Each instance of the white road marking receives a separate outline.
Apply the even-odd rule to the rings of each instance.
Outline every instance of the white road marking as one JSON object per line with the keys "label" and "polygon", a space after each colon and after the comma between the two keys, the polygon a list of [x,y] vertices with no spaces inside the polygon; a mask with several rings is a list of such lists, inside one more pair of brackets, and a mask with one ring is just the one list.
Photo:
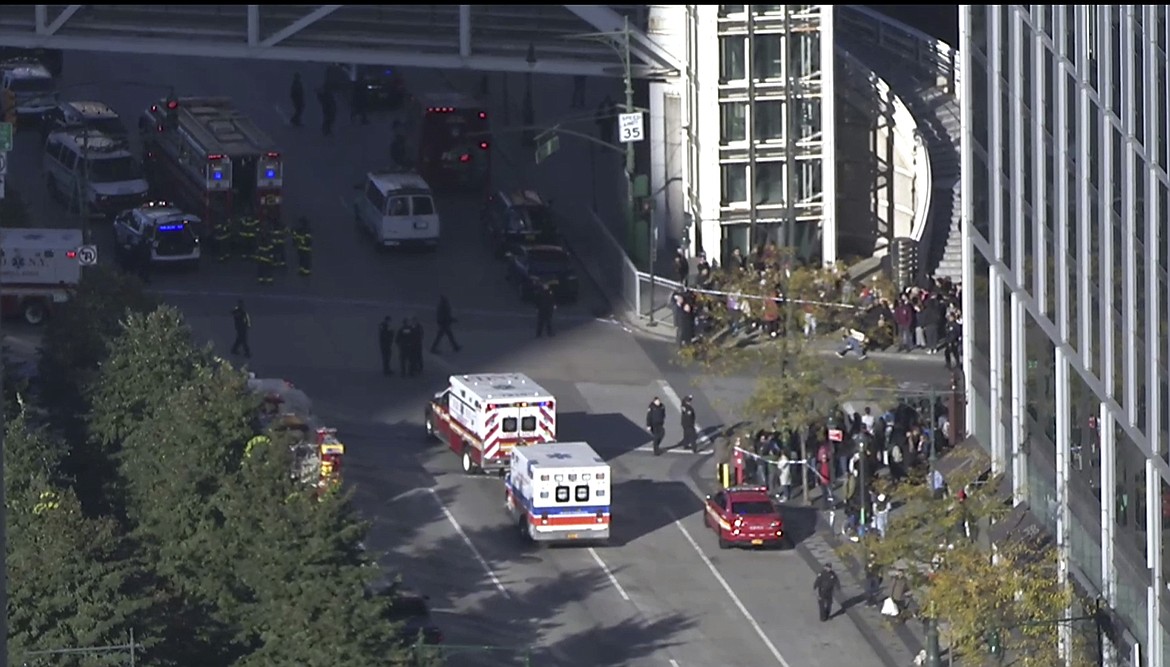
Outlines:
{"label": "white road marking", "polygon": [[776,659],[777,663],[783,667],[791,667],[773,643],[765,633],[760,625],[749,612],[738,596],[681,522],[676,519],[674,523],[720,585],[751,627]]}
{"label": "white road marking", "polygon": [[431,492],[430,487],[418,487],[401,493],[387,500],[386,504],[392,504],[411,496],[421,493]]}
{"label": "white road marking", "polygon": [[278,105],[273,105],[273,108],[282,121],[287,125],[292,125],[290,116]]}
{"label": "white road marking", "polygon": [[[699,452],[693,452],[688,449],[679,448],[663,449],[662,451],[667,454],[695,455],[702,456],[707,456],[713,454],[713,452],[709,450],[702,450]],[[633,451],[653,453],[653,449],[652,445],[644,445],[634,449]]]}
{"label": "white road marking", "polygon": [[480,565],[484,569],[492,583],[499,592],[506,597],[511,597],[489,564],[472,542],[467,534],[433,489],[428,488],[427,490],[435,501],[446,518]]}
{"label": "white road marking", "polygon": [[678,662],[677,661],[673,659],[669,659],[669,664],[673,667],[680,667]]}
{"label": "white road marking", "polygon": [[624,601],[630,602],[630,598],[615,576],[607,565],[595,550],[594,548],[590,547],[587,550],[597,564],[602,570]]}

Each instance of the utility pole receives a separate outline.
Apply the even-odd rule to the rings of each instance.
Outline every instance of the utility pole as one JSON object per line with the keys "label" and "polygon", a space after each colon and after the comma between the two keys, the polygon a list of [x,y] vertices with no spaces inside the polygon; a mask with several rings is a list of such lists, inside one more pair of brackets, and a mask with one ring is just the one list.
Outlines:
{"label": "utility pole", "polygon": [[[622,58],[625,93],[625,113],[635,113],[632,71],[631,38],[628,14],[624,17],[622,39]],[[635,171],[635,151],[634,142],[625,142],[625,165],[627,192],[626,202],[627,216],[626,234],[628,243],[635,220],[635,198],[634,193]],[[652,263],[647,269],[654,276],[654,267]]]}

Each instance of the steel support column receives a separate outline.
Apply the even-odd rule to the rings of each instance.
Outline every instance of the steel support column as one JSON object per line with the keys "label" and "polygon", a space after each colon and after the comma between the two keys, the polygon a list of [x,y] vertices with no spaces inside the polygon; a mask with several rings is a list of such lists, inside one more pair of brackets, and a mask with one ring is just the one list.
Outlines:
{"label": "steel support column", "polygon": [[471,42],[472,37],[471,30],[472,9],[470,5],[459,5],[459,53],[461,58],[468,58],[472,55]]}
{"label": "steel support column", "polygon": [[[1025,456],[1027,399],[1026,312],[1018,296],[1012,292],[1009,297],[1009,316],[1007,320],[1010,331],[1008,344],[1011,361],[1010,410],[1010,427],[1005,452],[1011,463],[1013,503],[1023,502],[1027,473]],[[1012,215],[1010,254],[1017,283],[1026,284],[1028,279],[1025,235],[1028,217],[1025,207],[1026,194],[1023,190],[1024,183],[1025,159],[1023,123],[1011,122],[1010,129],[1013,149],[1011,156],[1010,200]],[[1012,37],[1010,41],[1012,63],[1016,64],[1011,70],[1012,116],[1016,119],[1025,119],[1022,69],[1025,25],[1015,10],[1011,27]]]}
{"label": "steel support column", "polygon": [[300,19],[287,26],[261,42],[261,46],[266,47],[270,47],[274,46],[298,33],[314,23],[322,19],[345,6],[343,5],[325,5],[319,7]]}
{"label": "steel support column", "polygon": [[[993,460],[1007,461],[1007,435],[1005,427],[1005,402],[1004,391],[1009,385],[1010,380],[1006,375],[1004,292],[1001,282],[992,280],[989,285],[989,320],[990,340],[989,367],[991,436],[989,443]],[[985,101],[989,121],[988,158],[987,162],[989,193],[989,240],[995,261],[1004,261],[1002,236],[1005,224],[1003,217],[1004,184],[1003,163],[1004,121],[1001,105],[990,103],[999,97],[990,93]],[[1002,32],[1000,19],[988,19],[988,59],[990,67],[987,84],[988,93],[1002,87],[1001,79],[1003,67],[1000,61],[1001,45],[1005,37]],[[994,15],[1004,11],[1004,7],[990,7],[988,11]]]}
{"label": "steel support column", "polygon": [[[962,285],[976,286],[975,253],[973,246],[974,226],[973,141],[962,141],[960,147],[960,189],[962,252]],[[980,7],[968,7],[959,10],[960,42],[959,58],[962,72],[970,73],[960,79],[961,99],[973,100],[971,38],[971,28],[970,15],[972,11],[982,11]],[[962,340],[962,363],[967,393],[964,422],[970,432],[975,433],[978,426],[975,410],[979,402],[973,394],[971,378],[973,378],[974,336],[970,320],[963,323],[968,329]],[[961,137],[972,137],[971,102],[960,107],[960,121]],[[969,287],[962,291],[962,311],[968,313],[975,313],[975,290]],[[1003,460],[995,457],[992,451],[993,472],[1003,473]],[[989,282],[992,276],[986,276]]]}
{"label": "steel support column", "polygon": [[259,41],[260,27],[260,5],[247,5],[247,42],[250,47],[254,47],[258,45]]}
{"label": "steel support column", "polygon": [[36,21],[36,32],[41,35],[51,36],[57,33],[65,23],[77,13],[84,5],[67,5],[62,10],[50,23],[47,18],[48,14],[46,5],[36,5],[35,13]]}
{"label": "steel support column", "polygon": [[817,6],[820,13],[821,111],[821,123],[822,143],[821,147],[822,191],[822,266],[834,265],[838,260],[838,224],[835,208],[837,197],[837,163],[835,138],[837,97],[836,93],[835,8],[828,3]]}

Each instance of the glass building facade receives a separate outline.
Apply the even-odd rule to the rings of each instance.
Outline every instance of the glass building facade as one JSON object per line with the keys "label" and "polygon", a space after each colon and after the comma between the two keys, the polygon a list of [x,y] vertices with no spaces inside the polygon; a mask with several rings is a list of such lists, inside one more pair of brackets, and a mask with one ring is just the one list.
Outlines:
{"label": "glass building facade", "polygon": [[713,22],[698,21],[701,30],[717,40],[718,78],[704,89],[717,88],[719,207],[703,206],[705,215],[718,210],[718,238],[704,240],[708,253],[716,243],[723,258],[737,247],[746,252],[763,241],[794,246],[802,256],[814,262],[835,258],[836,247],[831,212],[835,189],[831,139],[827,140],[823,128],[833,126],[832,63],[832,5],[719,5]]}
{"label": "glass building facade", "polygon": [[1167,464],[1170,399],[1167,383],[1170,348],[1166,319],[1170,311],[1167,289],[1170,107],[1166,6],[965,5],[960,12],[962,73],[965,371],[968,387],[967,425],[990,451],[996,468],[1010,477],[1015,502],[1026,504],[1051,530],[1062,553],[1062,573],[1107,602],[1124,628],[1111,650],[1108,664],[1170,665],[1166,538],[1170,517],[1170,468]]}

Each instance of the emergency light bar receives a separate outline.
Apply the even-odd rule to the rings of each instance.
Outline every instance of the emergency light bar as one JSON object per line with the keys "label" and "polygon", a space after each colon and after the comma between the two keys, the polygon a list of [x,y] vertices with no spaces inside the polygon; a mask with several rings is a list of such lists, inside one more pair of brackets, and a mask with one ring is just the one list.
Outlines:
{"label": "emergency light bar", "polygon": [[69,259],[76,259],[78,254],[76,251],[70,250],[66,252],[66,258]]}
{"label": "emergency light bar", "polygon": [[158,226],[156,229],[163,232],[170,231],[179,231],[185,229],[185,223],[179,223],[177,224],[171,224]]}

